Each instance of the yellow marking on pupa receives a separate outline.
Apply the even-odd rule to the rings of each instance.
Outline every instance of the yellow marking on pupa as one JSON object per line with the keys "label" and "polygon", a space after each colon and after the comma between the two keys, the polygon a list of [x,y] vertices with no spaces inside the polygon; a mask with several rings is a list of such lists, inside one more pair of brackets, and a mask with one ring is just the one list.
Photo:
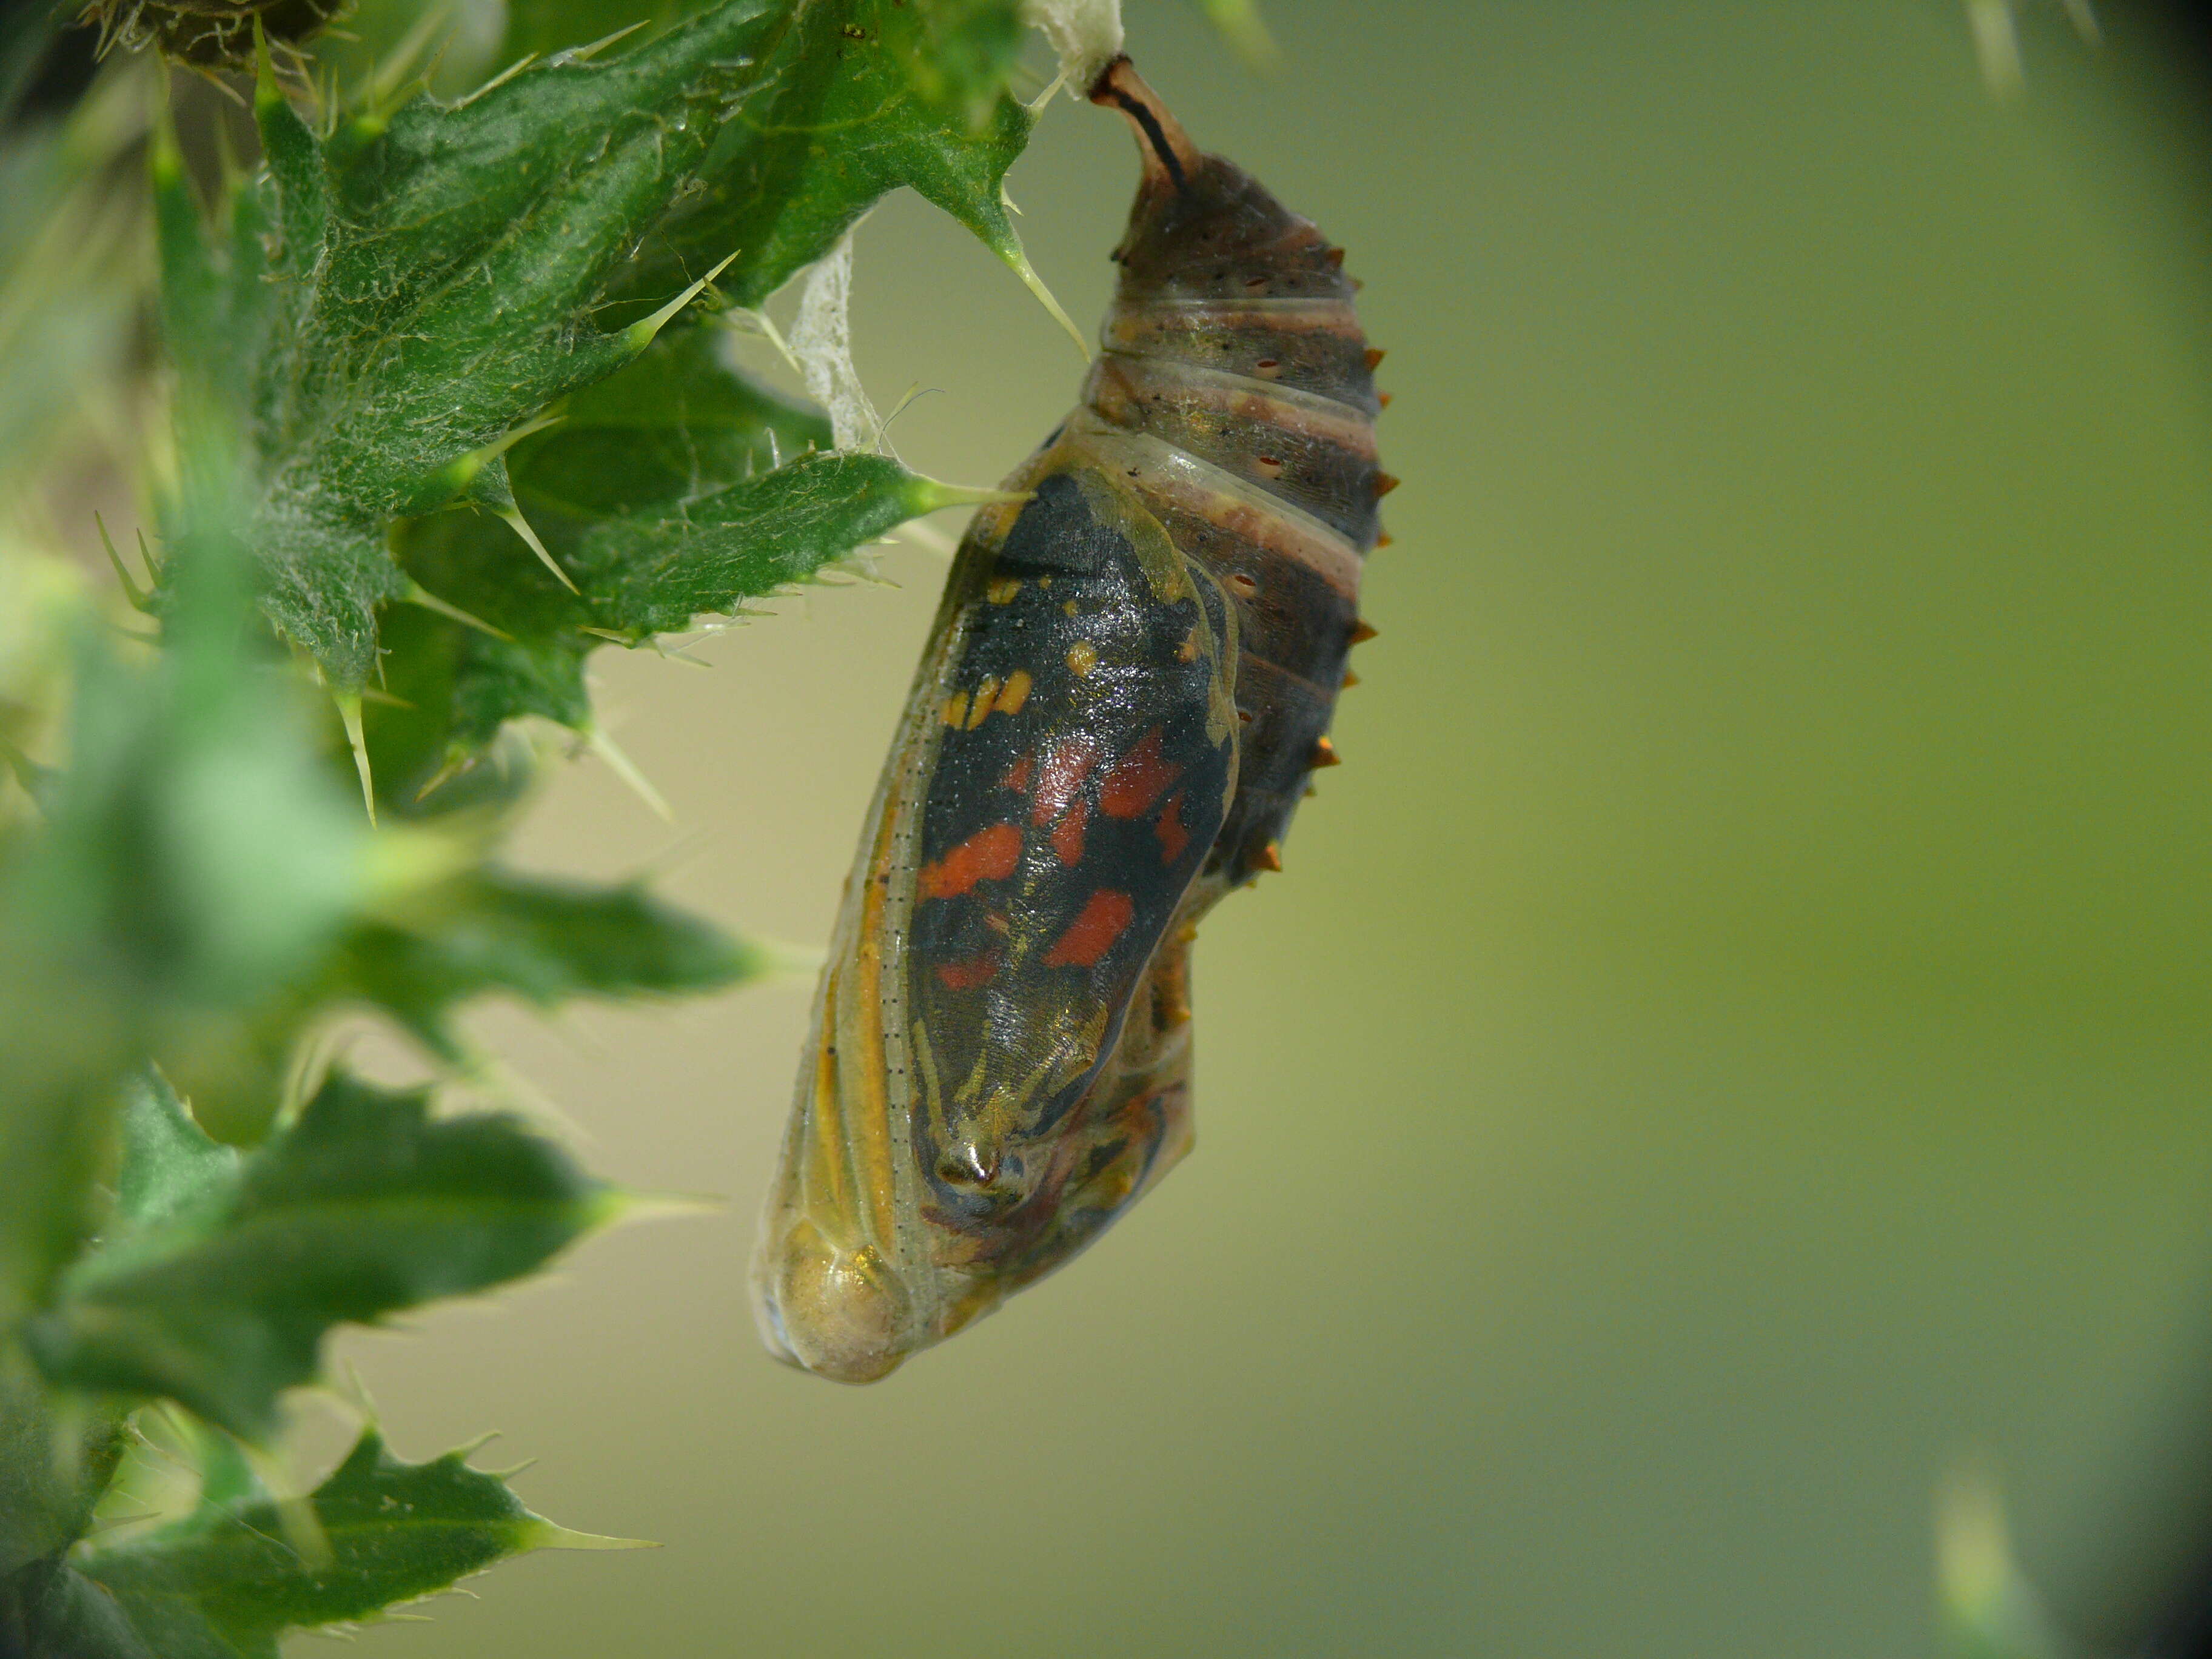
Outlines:
{"label": "yellow marking on pupa", "polygon": [[994,701],[1000,690],[1000,682],[994,677],[987,677],[975,694],[970,713],[965,723],[967,729],[974,729],[981,726],[992,712]]}
{"label": "yellow marking on pupa", "polygon": [[809,1212],[850,1218],[852,1213],[848,1181],[849,1150],[843,1133],[838,1098],[836,1050],[835,1031],[837,1010],[837,982],[834,969],[826,980],[823,991],[823,1038],[817,1049],[813,1099],[813,1119],[805,1147],[802,1181]]}

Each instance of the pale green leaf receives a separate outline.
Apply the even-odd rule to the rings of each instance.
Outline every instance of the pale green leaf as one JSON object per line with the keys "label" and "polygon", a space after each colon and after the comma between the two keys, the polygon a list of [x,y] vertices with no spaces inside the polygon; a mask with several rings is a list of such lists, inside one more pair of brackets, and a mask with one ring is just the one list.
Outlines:
{"label": "pale green leaf", "polygon": [[452,1011],[472,997],[498,990],[545,1007],[579,995],[613,996],[695,992],[731,985],[769,969],[768,954],[658,900],[638,885],[599,887],[486,870],[428,892],[405,912],[358,929],[346,940],[337,971],[342,988],[375,1002],[443,1055],[459,1056],[448,1024]]}
{"label": "pale green leaf", "polygon": [[290,1540],[302,1529],[271,1500],[205,1504],[186,1518],[80,1559],[82,1574],[111,1595],[150,1649],[169,1659],[273,1659],[283,1632],[372,1620],[393,1606],[436,1593],[507,1557],[542,1547],[622,1547],[624,1542],[568,1533],[528,1510],[499,1477],[470,1468],[461,1450],[419,1464],[396,1460],[372,1429],[307,1502],[325,1559],[310,1561]]}
{"label": "pale green leaf", "polygon": [[275,1425],[278,1395],[316,1375],[321,1339],[337,1322],[368,1322],[424,1302],[480,1290],[531,1272],[612,1212],[608,1188],[582,1174],[560,1149],[502,1114],[434,1120],[421,1093],[392,1094],[334,1073],[292,1125],[240,1161],[219,1200],[199,1200],[161,1224],[106,1243],[67,1270],[52,1306],[26,1326],[27,1343],[52,1381],[83,1389],[168,1396],[246,1438],[264,1438]]}
{"label": "pale green leaf", "polygon": [[83,1532],[96,1502],[114,1469],[124,1443],[121,1413],[75,1401],[58,1410],[25,1353],[14,1342],[0,1342],[0,1580],[40,1559],[64,1550]]}
{"label": "pale green leaf", "polygon": [[219,540],[210,539],[169,596],[168,648],[150,669],[124,657],[88,617],[77,620],[69,765],[52,788],[45,825],[0,860],[0,1073],[9,1083],[0,1112],[0,1333],[37,1301],[97,1219],[93,1183],[112,1153],[123,1080],[165,1031],[198,1026],[212,1011],[261,998],[312,968],[358,904],[388,884],[390,842],[380,842],[321,764],[293,682],[274,670]]}
{"label": "pale green leaf", "polygon": [[[1024,146],[1035,117],[997,86],[1012,58],[1008,7],[985,0],[927,19],[892,0],[725,0],[641,46],[534,64],[451,107],[421,95],[388,114],[357,112],[319,142],[264,75],[254,104],[268,163],[258,185],[234,196],[220,246],[200,232],[173,146],[158,145],[154,161],[168,344],[180,368],[179,421],[186,429],[228,422],[244,436],[256,483],[249,532],[268,614],[343,690],[362,686],[378,667],[378,611],[406,595],[408,582],[386,547],[389,521],[466,497],[520,428],[562,396],[605,379],[637,355],[710,270],[727,298],[754,305],[829,247],[882,194],[908,185],[954,215],[1027,277],[1002,191],[1006,170]],[[572,665],[541,658],[538,702]],[[424,583],[431,593],[474,612],[465,598]]]}
{"label": "pale green leaf", "polygon": [[123,1158],[118,1176],[115,1237],[134,1236],[170,1221],[227,1191],[234,1184],[239,1156],[235,1149],[216,1143],[204,1132],[164,1079],[157,1073],[131,1081],[122,1116]]}
{"label": "pale green leaf", "polygon": [[20,1659],[195,1659],[195,1650],[149,1646],[109,1591],[77,1571],[60,1553],[38,1560],[0,1579],[0,1654]]}
{"label": "pale green leaf", "polygon": [[407,525],[398,546],[410,575],[506,636],[419,613],[400,612],[387,622],[395,644],[386,682],[408,707],[371,710],[370,741],[395,811],[409,811],[422,784],[484,749],[505,720],[535,714],[581,730],[591,720],[583,659],[611,635],[630,642],[720,614],[809,576],[904,520],[968,497],[874,456],[825,454],[830,425],[819,411],[782,397],[726,365],[714,330],[696,327],[668,332],[631,367],[567,402],[559,422],[518,444],[509,456],[516,500],[578,591],[547,574],[502,523],[466,511],[438,514]]}

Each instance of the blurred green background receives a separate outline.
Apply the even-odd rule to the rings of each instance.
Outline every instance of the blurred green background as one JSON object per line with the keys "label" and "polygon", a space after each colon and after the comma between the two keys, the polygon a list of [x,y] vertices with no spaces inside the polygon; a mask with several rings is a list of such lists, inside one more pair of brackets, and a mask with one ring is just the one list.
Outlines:
{"label": "blurred green background", "polygon": [[[1255,78],[1182,6],[1131,0],[1130,50],[1202,143],[1233,155],[1347,246],[1395,403],[1382,428],[1396,544],[1373,561],[1366,647],[1328,775],[1273,877],[1210,921],[1198,953],[1200,1151],[1088,1257],[878,1387],[848,1391],[773,1365],[752,1334],[744,1266],[804,1033],[804,983],[669,1010],[477,1023],[587,1134],[593,1167],[641,1187],[729,1194],[726,1213],[631,1227],[584,1249],[553,1282],[348,1342],[400,1450],[419,1457],[497,1424],[532,1504],[572,1525],[664,1540],[657,1554],[524,1560],[364,1648],[416,1659],[605,1654],[1891,1656],[1936,1650],[1933,1494],[1963,1459],[2002,1480],[2024,1562],[2066,1623],[2116,1645],[2212,1538],[2212,205],[2205,124],[2135,14],[2107,9],[2101,50],[2024,7],[2025,94],[1993,97],[1953,0],[1269,4],[1285,70]],[[820,591],[698,648],[712,672],[601,653],[621,742],[677,805],[676,837],[590,762],[555,785],[522,839],[526,863],[611,875],[665,859],[678,896],[756,933],[818,945],[942,575],[939,556],[885,549],[886,586]],[[1006,473],[1070,404],[1080,365],[1049,318],[956,225],[900,198],[860,232],[854,319],[860,366],[880,404],[930,387],[891,429],[910,465],[969,483]],[[1119,122],[1061,100],[1012,181],[1034,262],[1086,329],[1100,312],[1135,165]]]}

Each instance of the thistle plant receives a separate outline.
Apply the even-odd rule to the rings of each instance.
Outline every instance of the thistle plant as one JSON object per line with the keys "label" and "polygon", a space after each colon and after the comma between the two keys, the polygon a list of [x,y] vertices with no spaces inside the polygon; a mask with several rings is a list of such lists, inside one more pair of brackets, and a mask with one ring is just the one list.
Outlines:
{"label": "thistle plant", "polygon": [[[594,43],[606,4],[515,0],[507,38],[537,50],[459,97],[434,97],[425,78],[440,13],[380,59],[349,68],[301,43],[321,7],[145,3],[106,16],[117,54],[65,123],[14,126],[0,214],[0,1654],[271,1656],[285,1631],[368,1620],[521,1550],[611,1544],[545,1522],[460,1452],[413,1464],[390,1452],[366,1412],[352,1454],[312,1490],[297,1490],[279,1456],[289,1391],[323,1381],[327,1334],[525,1276],[633,1204],[515,1112],[483,1108],[490,1067],[455,1017],[481,995],[532,1001],[709,992],[760,974],[770,954],[630,884],[599,887],[516,873],[498,855],[537,774],[564,748],[621,759],[597,724],[585,668],[595,651],[645,646],[819,576],[908,518],[991,495],[915,475],[885,453],[841,347],[848,231],[885,192],[908,186],[965,225],[1042,298],[1011,225],[1002,184],[1038,116],[1011,88],[1024,37],[1015,0],[730,0]],[[149,532],[107,549],[132,617],[58,552],[83,526],[27,480],[90,428],[129,471]],[[826,410],[783,395],[734,367],[733,333],[775,334],[765,302],[802,276],[802,367]],[[331,1022],[368,1013],[408,1038],[431,1081],[413,1091],[380,1087],[328,1059]],[[237,161],[214,99],[184,107],[133,46],[191,61],[249,105],[257,161]],[[1064,58],[1111,51],[1110,5],[1048,18]],[[362,32],[404,34],[408,9],[369,1]],[[126,348],[135,316],[155,343],[149,374]],[[159,1470],[173,1502],[130,1519]],[[7,87],[41,41],[4,45]]]}

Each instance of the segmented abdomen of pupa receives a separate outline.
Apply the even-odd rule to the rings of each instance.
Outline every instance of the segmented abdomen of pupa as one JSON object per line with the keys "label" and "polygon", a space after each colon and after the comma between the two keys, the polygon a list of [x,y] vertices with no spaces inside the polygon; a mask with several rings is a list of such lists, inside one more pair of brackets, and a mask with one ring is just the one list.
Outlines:
{"label": "segmented abdomen of pupa", "polygon": [[1139,492],[1181,551],[1210,569],[1238,612],[1236,698],[1241,726],[1237,789],[1207,870],[1233,886],[1279,862],[1278,846],[1314,766],[1334,763],[1326,737],[1352,644],[1364,635],[1356,607],[1364,556],[1380,539],[1377,501],[1395,483],[1376,464],[1373,353],[1358,325],[1341,249],[1231,161],[1198,151],[1124,58],[1109,66],[1091,91],[1092,101],[1121,109],[1136,128],[1146,167],[1126,235],[1113,256],[1121,270],[1097,360],[1066,436]]}

